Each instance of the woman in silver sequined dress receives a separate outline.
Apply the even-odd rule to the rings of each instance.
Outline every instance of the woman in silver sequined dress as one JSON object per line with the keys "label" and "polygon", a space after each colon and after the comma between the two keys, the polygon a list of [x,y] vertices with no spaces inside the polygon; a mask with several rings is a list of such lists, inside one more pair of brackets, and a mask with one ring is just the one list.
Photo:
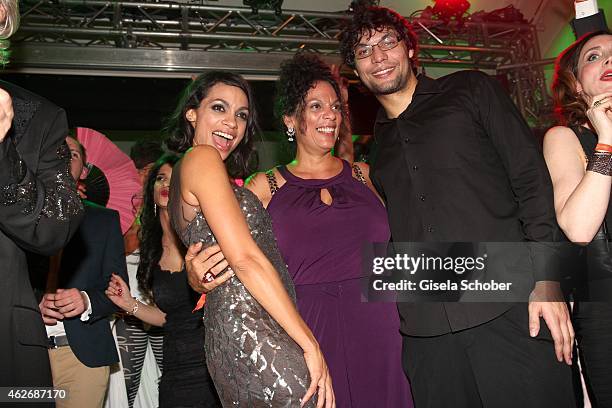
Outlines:
{"label": "woman in silver sequined dress", "polygon": [[235,274],[207,297],[204,309],[206,359],[212,377],[223,405],[229,407],[334,407],[334,397],[327,367],[317,341],[296,310],[294,288],[276,245],[269,216],[255,195],[231,182],[224,161],[229,160],[228,168],[246,170],[255,128],[253,99],[248,85],[241,76],[222,72],[210,72],[199,77],[188,86],[170,122],[167,146],[178,153],[186,152],[182,160],[175,166],[170,191],[169,211],[172,224],[185,245],[200,241],[205,248],[218,242],[231,268],[227,273]]}

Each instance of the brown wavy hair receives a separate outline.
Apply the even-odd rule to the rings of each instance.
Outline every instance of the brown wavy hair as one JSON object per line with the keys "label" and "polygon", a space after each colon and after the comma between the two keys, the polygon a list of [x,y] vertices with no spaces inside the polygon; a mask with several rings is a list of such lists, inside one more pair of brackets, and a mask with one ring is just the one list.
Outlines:
{"label": "brown wavy hair", "polygon": [[552,94],[555,108],[555,112],[561,124],[568,126],[578,126],[583,124],[588,121],[586,113],[588,105],[582,94],[577,91],[578,64],[581,51],[589,40],[600,35],[611,35],[610,30],[601,30],[584,35],[563,51],[558,57],[555,64],[555,73],[552,88]]}

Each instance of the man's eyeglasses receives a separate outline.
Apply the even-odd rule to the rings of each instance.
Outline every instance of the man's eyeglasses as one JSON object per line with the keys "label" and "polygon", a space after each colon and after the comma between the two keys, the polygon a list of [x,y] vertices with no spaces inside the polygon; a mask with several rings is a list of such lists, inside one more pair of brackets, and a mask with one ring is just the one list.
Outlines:
{"label": "man's eyeglasses", "polygon": [[354,49],[354,53],[355,59],[361,59],[366,58],[372,55],[374,47],[378,46],[380,50],[385,51],[391,50],[397,46],[401,40],[398,38],[397,34],[389,33],[382,38],[378,43],[369,45],[363,44],[358,44]]}

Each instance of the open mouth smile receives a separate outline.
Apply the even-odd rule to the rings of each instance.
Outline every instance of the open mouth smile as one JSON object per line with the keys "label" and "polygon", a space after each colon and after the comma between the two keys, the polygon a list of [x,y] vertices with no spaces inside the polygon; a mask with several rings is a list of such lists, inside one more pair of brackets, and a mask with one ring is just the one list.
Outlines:
{"label": "open mouth smile", "polygon": [[386,76],[392,72],[395,68],[396,67],[388,67],[390,68],[385,68],[381,70],[379,70],[372,72],[372,76],[379,78],[385,77]]}
{"label": "open mouth smile", "polygon": [[335,136],[336,131],[336,127],[317,127],[316,130],[321,133],[333,136]]}
{"label": "open mouth smile", "polygon": [[230,134],[220,131],[215,131],[211,133],[214,135],[231,141],[232,140],[234,139],[234,136]]}

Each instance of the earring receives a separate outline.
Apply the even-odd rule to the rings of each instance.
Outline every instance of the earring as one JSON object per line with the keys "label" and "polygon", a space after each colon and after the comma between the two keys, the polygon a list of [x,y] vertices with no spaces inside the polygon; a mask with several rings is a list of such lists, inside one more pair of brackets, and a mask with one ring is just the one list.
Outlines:
{"label": "earring", "polygon": [[154,215],[157,216],[157,206],[158,205],[154,204]]}
{"label": "earring", "polygon": [[286,133],[288,137],[288,141],[293,143],[295,134],[296,133],[294,128],[293,127],[289,127],[286,132]]}

